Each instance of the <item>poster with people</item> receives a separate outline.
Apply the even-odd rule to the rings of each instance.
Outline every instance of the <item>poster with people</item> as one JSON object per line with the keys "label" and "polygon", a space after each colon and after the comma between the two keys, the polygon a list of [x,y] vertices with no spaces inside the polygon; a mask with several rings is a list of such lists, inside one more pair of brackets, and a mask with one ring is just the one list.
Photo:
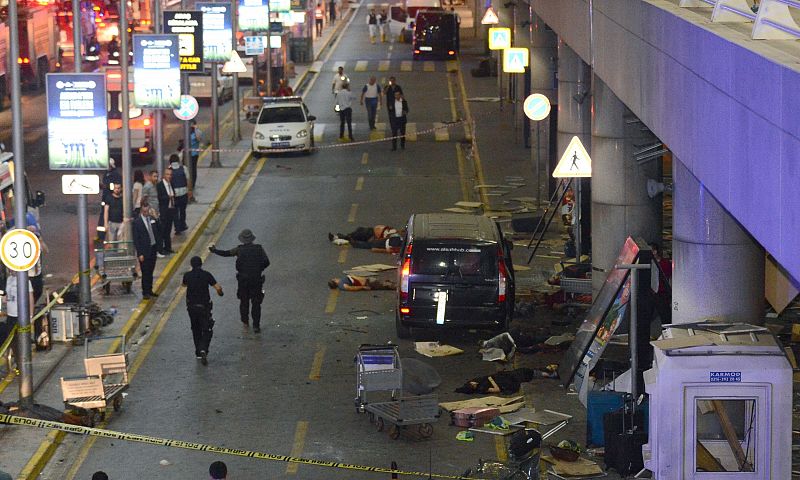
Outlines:
{"label": "poster with people", "polygon": [[55,170],[107,170],[109,158],[105,74],[101,73],[49,73],[47,77],[48,144],[49,168]]}
{"label": "poster with people", "polygon": [[134,84],[134,104],[140,108],[173,109],[180,107],[180,74],[179,41],[178,35],[172,34],[144,34],[133,36]]}

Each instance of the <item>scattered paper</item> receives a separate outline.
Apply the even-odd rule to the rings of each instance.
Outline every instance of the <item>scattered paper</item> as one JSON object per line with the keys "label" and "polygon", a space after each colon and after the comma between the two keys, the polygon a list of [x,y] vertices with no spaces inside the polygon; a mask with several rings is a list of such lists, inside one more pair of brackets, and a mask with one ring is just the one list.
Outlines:
{"label": "scattered paper", "polygon": [[369,265],[362,265],[353,267],[351,270],[356,270],[372,272],[380,272],[384,271],[393,270],[397,268],[396,266],[383,264],[373,264]]}
{"label": "scattered paper", "polygon": [[494,435],[498,435],[503,436],[511,434],[524,428],[525,427],[515,425],[511,425],[506,429],[500,429],[492,428],[484,426],[478,427],[470,427],[469,431],[481,433],[486,433]]}
{"label": "scattered paper", "polygon": [[507,413],[519,410],[524,406],[524,396],[508,397],[488,396],[486,397],[474,398],[460,401],[446,402],[439,403],[439,406],[449,412],[462,408],[479,407],[490,407],[497,408],[502,413]]}
{"label": "scattered paper", "polygon": [[463,350],[449,345],[442,345],[438,342],[415,342],[415,349],[418,353],[431,358],[455,355],[463,353]]}
{"label": "scattered paper", "polygon": [[549,337],[544,343],[551,346],[557,346],[564,343],[573,341],[575,338],[574,334],[568,333],[563,334]]}
{"label": "scattered paper", "polygon": [[482,206],[483,204],[482,202],[460,201],[455,203],[456,206],[467,208],[478,208]]}
{"label": "scattered paper", "polygon": [[508,423],[512,425],[516,425],[521,424],[525,422],[533,422],[533,418],[537,418],[535,409],[530,407],[525,407],[515,412],[503,415],[503,417]]}
{"label": "scattered paper", "polygon": [[457,207],[452,207],[450,208],[445,208],[444,211],[446,211],[454,213],[461,213],[470,214],[475,213],[473,212],[475,211]]}

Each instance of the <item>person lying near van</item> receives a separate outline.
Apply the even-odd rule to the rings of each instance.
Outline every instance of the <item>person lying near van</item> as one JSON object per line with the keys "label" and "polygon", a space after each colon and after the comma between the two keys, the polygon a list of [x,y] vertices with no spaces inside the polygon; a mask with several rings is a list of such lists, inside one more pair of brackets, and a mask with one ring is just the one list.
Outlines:
{"label": "person lying near van", "polygon": [[393,227],[385,225],[376,225],[371,227],[368,226],[358,227],[350,233],[346,234],[339,233],[335,234],[329,232],[328,237],[329,241],[333,242],[338,239],[346,240],[352,244],[355,241],[362,241],[379,240],[384,239],[393,234],[397,234],[398,230]]}
{"label": "person lying near van", "polygon": [[337,289],[345,291],[383,290],[394,290],[396,286],[395,282],[391,280],[380,280],[375,278],[352,275],[346,275],[339,278],[334,278],[328,281],[328,285],[330,289]]}
{"label": "person lying near van", "polygon": [[462,386],[454,391],[458,393],[474,394],[478,393],[483,394],[491,393],[512,394],[518,392],[522,383],[531,381],[538,376],[534,370],[529,368],[520,368],[510,371],[502,371],[489,375],[474,378],[468,381]]}

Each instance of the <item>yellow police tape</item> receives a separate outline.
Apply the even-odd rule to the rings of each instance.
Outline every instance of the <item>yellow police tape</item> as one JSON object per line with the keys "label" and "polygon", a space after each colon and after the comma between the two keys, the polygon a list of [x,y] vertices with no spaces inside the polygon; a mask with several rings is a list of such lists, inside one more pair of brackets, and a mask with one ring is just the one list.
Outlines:
{"label": "yellow police tape", "polygon": [[6,339],[0,347],[0,357],[2,357],[11,344],[15,336],[18,326],[14,324],[14,326],[9,333]]}
{"label": "yellow police tape", "polygon": [[[55,429],[69,433],[80,434],[118,440],[122,440],[160,446],[170,447],[265,460],[358,471],[440,479],[465,480],[464,476],[458,476],[420,472],[402,471],[384,467],[369,466],[272,454],[203,444],[120,432],[110,430],[80,426],[51,421],[26,418],[4,414],[0,414],[0,423],[41,428]],[[485,480],[479,478],[469,477],[469,480]]]}

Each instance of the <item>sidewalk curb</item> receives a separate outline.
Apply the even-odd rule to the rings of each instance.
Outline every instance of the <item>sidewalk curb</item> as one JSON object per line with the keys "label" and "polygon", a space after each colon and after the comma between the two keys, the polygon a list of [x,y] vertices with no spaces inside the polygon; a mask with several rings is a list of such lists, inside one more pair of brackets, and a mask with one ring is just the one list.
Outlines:
{"label": "sidewalk curb", "polygon": [[[210,220],[219,209],[240,176],[253,157],[252,152],[248,152],[240,161],[238,166],[225,182],[214,200],[193,229],[176,255],[172,257],[155,282],[154,289],[157,293],[161,292],[195,245],[201,234],[207,227]],[[65,432],[51,432],[32,456],[18,476],[16,480],[32,480],[36,479],[52,457],[65,436]],[[125,336],[127,342],[131,339],[130,333],[135,332],[155,302],[150,300],[142,300],[136,310],[123,327],[120,333]],[[108,351],[115,351],[119,346],[120,340],[115,340]],[[64,358],[72,350],[65,350]],[[60,364],[62,358],[56,363]]]}

